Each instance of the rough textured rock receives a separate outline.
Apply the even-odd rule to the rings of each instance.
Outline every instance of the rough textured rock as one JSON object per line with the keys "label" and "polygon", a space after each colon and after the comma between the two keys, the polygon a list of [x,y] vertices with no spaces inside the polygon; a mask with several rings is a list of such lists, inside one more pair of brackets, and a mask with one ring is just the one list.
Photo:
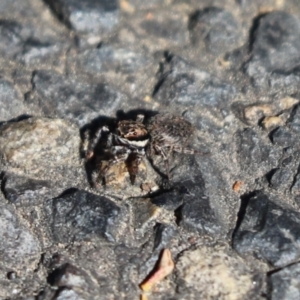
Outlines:
{"label": "rough textured rock", "polygon": [[222,229],[211,205],[208,197],[203,196],[201,197],[199,193],[196,198],[189,196],[191,197],[185,196],[185,202],[180,212],[179,219],[180,217],[180,225],[189,228],[194,228],[198,230],[202,233],[206,234],[204,233],[216,235],[220,233]]}
{"label": "rough textured rock", "polygon": [[243,214],[241,214],[233,239],[233,245],[236,250],[243,255],[252,254],[261,259],[277,267],[281,267],[297,261],[300,255],[298,246],[299,240],[299,220],[300,216],[299,212],[286,208],[280,206],[271,201],[268,196],[258,192],[246,199],[242,206]]}
{"label": "rough textured rock", "polygon": [[293,110],[288,121],[288,124],[289,126],[296,135],[299,135],[300,131],[300,107],[298,104]]}
{"label": "rough textured rock", "polygon": [[291,15],[285,12],[277,11],[262,16],[257,19],[257,27],[252,36],[251,51],[252,56],[246,67],[246,73],[256,82],[254,83],[262,88],[270,88],[273,93],[278,92],[282,89],[290,94],[296,91],[299,83],[299,76],[297,68],[299,64],[300,55],[298,50],[300,45],[298,37],[300,30],[300,19],[296,16]]}
{"label": "rough textured rock", "polygon": [[[163,249],[169,249],[175,265],[173,273],[159,282],[147,296],[149,300],[214,299],[299,299],[299,280],[297,270],[299,258],[300,170],[299,134],[300,130],[299,48],[300,8],[298,1],[246,0],[185,1],[157,0],[0,0],[0,180],[1,186],[0,241],[0,299],[52,300],[59,299],[131,300],[142,297],[139,285],[156,270]],[[99,173],[100,154],[88,159],[85,151],[87,131],[96,136],[97,129],[106,126],[117,135],[118,120],[136,120],[137,114],[144,114],[150,145],[153,141],[149,118],[162,111],[177,115],[191,122],[194,134],[176,142],[176,149],[164,147],[165,153],[146,147],[146,155],[142,157],[135,185],[131,184],[127,164],[121,159],[110,167],[105,174],[106,184],[95,186],[92,181]],[[177,129],[174,123],[167,123],[163,127]],[[187,153],[180,153],[180,147],[187,147]],[[170,177],[166,176],[167,157]],[[99,143],[95,149],[103,149],[103,144]]]}
{"label": "rough textured rock", "polygon": [[[0,35],[1,39],[0,52],[2,57],[31,67],[51,65],[59,66],[59,61],[70,46],[70,41],[65,40],[62,43],[62,37],[57,36],[56,26],[46,26],[50,23],[46,13],[45,15],[37,14],[33,11],[31,16],[27,16],[29,20],[24,20],[24,15],[28,14],[29,3],[24,7],[22,13],[22,7],[14,8],[15,3],[11,3],[11,10],[9,9],[10,5],[3,4],[3,8],[0,13]],[[40,26],[36,27],[35,23],[40,22]],[[36,4],[37,7],[41,6],[42,2]],[[7,18],[7,14],[11,16],[11,18]],[[8,12],[5,11],[8,7]],[[40,7],[41,10],[44,7]]]}
{"label": "rough textured rock", "polygon": [[106,83],[102,82],[95,84],[91,84],[77,81],[76,78],[68,78],[52,71],[40,71],[35,72],[32,80],[33,84],[33,93],[27,96],[26,102],[35,109],[46,115],[58,115],[62,117],[66,117],[77,122],[81,127],[105,112],[109,115],[113,114],[122,102],[126,101],[127,96],[116,90]]}
{"label": "rough textured rock", "polygon": [[247,296],[253,288],[253,281],[251,271],[244,265],[244,270],[235,267],[244,262],[240,257],[232,255],[224,245],[223,246],[208,247],[199,247],[198,249],[185,251],[179,259],[177,264],[178,276],[177,281],[182,280],[185,287],[185,290],[180,283],[180,285],[182,290],[188,293],[195,289],[199,298],[212,299],[216,297],[220,299],[238,299],[237,294],[243,297],[247,297]]}
{"label": "rough textured rock", "polygon": [[26,109],[24,105],[23,100],[19,91],[17,91],[12,83],[2,78],[0,80],[0,100],[2,104],[0,108],[0,122],[7,121],[11,119],[15,118],[26,113]]}
{"label": "rough textured rock", "polygon": [[[104,73],[108,82],[113,82],[116,89],[131,95],[131,98],[136,98],[141,99],[151,94],[155,78],[158,68],[157,62],[155,58],[147,52],[143,51],[135,45],[131,45],[126,47],[115,44],[104,44],[106,43],[98,45],[97,48],[85,49],[78,53],[72,53],[68,56],[67,65],[67,69],[70,74],[79,75],[83,73],[96,79],[102,82]],[[73,64],[75,60],[77,64]]]}
{"label": "rough textured rock", "polygon": [[299,195],[300,193],[300,179],[299,168],[296,174],[293,178],[293,182],[291,188],[291,192],[296,195]]}
{"label": "rough textured rock", "polygon": [[179,225],[187,228],[197,230],[203,234],[207,234],[211,233],[215,235],[219,234],[222,230],[219,223],[221,220],[217,218],[216,213],[213,208],[208,195],[206,193],[205,184],[201,175],[199,174],[192,177],[186,178],[183,182],[182,189],[184,189],[184,193],[182,197],[183,205],[177,209],[178,219]]}
{"label": "rough textured rock", "polygon": [[145,33],[151,37],[158,39],[164,40],[167,42],[173,43],[178,45],[181,44],[185,44],[187,41],[187,31],[185,30],[186,26],[186,19],[183,19],[181,14],[175,11],[170,12],[166,14],[165,12],[163,13],[158,10],[156,10],[149,14],[151,15],[147,18],[147,17],[139,23],[139,31]]}
{"label": "rough textured rock", "polygon": [[124,2],[126,3],[125,10],[126,12],[126,10],[130,12],[134,11],[136,9],[146,9],[156,7],[158,7],[163,4],[167,5],[168,4],[168,0],[162,0],[164,1],[158,0],[131,0]]}
{"label": "rough textured rock", "polygon": [[189,29],[191,33],[191,39],[193,44],[198,47],[207,48],[207,51],[211,52],[214,54],[221,54],[229,51],[239,46],[241,39],[241,35],[240,28],[231,13],[220,8],[216,7],[207,7],[207,8],[193,13],[190,18],[189,25]]}
{"label": "rough textured rock", "polygon": [[85,272],[82,270],[69,263],[64,263],[53,271],[50,275],[49,273],[48,282],[53,286],[58,287],[62,289],[58,295],[56,299],[63,299],[71,297],[71,299],[75,298],[76,299],[83,299],[87,297],[95,291],[95,287]]}
{"label": "rough textured rock", "polygon": [[252,129],[246,127],[246,129],[238,131],[236,135],[237,154],[237,158],[239,163],[241,167],[241,171],[256,177],[261,176],[269,171],[276,166],[277,162],[280,157],[280,151],[276,148],[272,146],[272,144],[265,140]]}
{"label": "rough textured rock", "polygon": [[73,29],[79,32],[84,33],[95,33],[100,34],[104,32],[110,31],[118,24],[119,10],[118,6],[118,2],[114,0],[112,1],[103,0],[97,1],[89,0],[83,2],[79,0],[46,0],[46,2],[53,8],[55,13],[69,26]]}
{"label": "rough textured rock", "polygon": [[40,201],[45,199],[51,195],[51,185],[48,181],[32,179],[24,176],[19,176],[13,173],[4,173],[2,184],[2,189],[6,199],[13,203],[18,204],[24,205],[29,204],[36,204]]}
{"label": "rough textured rock", "polygon": [[161,209],[150,201],[150,199],[139,199],[137,200],[132,200],[131,205],[132,203],[132,207],[133,215],[134,215],[133,222],[135,230],[139,230],[144,231],[153,225],[156,219],[161,212]]}
{"label": "rough textured rock", "polygon": [[235,87],[211,75],[207,72],[203,70],[194,68],[181,58],[175,56],[167,57],[167,60],[162,69],[159,75],[159,79],[156,85],[153,95],[154,98],[160,105],[184,108],[186,110],[191,108],[191,114],[197,112],[198,110],[210,112],[201,117],[201,128],[209,128],[209,130],[224,130],[224,127],[222,123],[228,114],[228,104],[235,96],[236,91]]}
{"label": "rough textured rock", "polygon": [[11,206],[6,206],[1,203],[0,234],[3,238],[2,237],[2,242],[0,247],[1,265],[11,269],[21,273],[25,271],[32,272],[36,268],[38,263],[40,259],[41,246],[39,241],[37,238],[18,216],[14,210]]}
{"label": "rough textured rock", "polygon": [[78,166],[78,154],[80,141],[78,128],[70,123],[60,119],[42,118],[30,118],[16,122],[12,122],[5,124],[0,127],[0,152],[5,163],[22,171],[28,173],[33,176],[38,176],[38,174],[45,176],[49,175],[51,169],[59,168],[65,165],[71,167],[73,163]]}
{"label": "rough textured rock", "polygon": [[159,207],[162,207],[169,210],[175,210],[180,207],[183,203],[183,197],[187,190],[183,187],[179,187],[170,191],[165,192],[152,198],[151,201],[154,204]]}
{"label": "rough textured rock", "polygon": [[294,179],[294,176],[297,171],[295,168],[294,164],[295,160],[291,155],[283,160],[281,165],[277,168],[275,170],[271,171],[270,178],[270,184],[272,188],[284,190],[288,190],[292,187]]}
{"label": "rough textured rock", "polygon": [[147,57],[138,52],[131,51],[130,49],[122,48],[116,48],[108,45],[104,45],[99,48],[84,51],[82,54],[78,55],[79,63],[79,68],[87,70],[89,73],[96,74],[102,72],[107,72],[112,71],[118,73],[132,73],[136,72],[140,69],[147,68],[147,66],[151,60]]}
{"label": "rough textured rock", "polygon": [[167,69],[166,73],[161,74],[161,77],[158,83],[154,96],[157,100],[162,102],[165,105],[175,104],[203,106],[220,106],[220,108],[226,106],[226,102],[234,97],[235,89],[234,87],[221,81],[216,78],[212,78],[209,73],[197,69],[193,69],[193,67],[188,65],[185,61],[177,57],[171,57],[171,62],[166,64],[165,69]]}
{"label": "rough textured rock", "polygon": [[126,241],[126,236],[124,239],[123,235],[127,227],[126,223],[128,222],[128,212],[124,206],[119,206],[106,197],[100,196],[76,189],[75,191],[71,191],[57,198],[48,201],[46,206],[47,214],[50,218],[49,222],[51,225],[52,232],[55,242],[68,243],[72,241],[90,240],[97,237],[104,238],[111,242],[117,242]]}
{"label": "rough textured rock", "polygon": [[154,246],[154,250],[158,250],[160,251],[164,249],[165,248],[169,248],[172,240],[176,234],[177,233],[177,229],[176,227],[160,223],[158,223],[156,228],[155,235]]}
{"label": "rough textured rock", "polygon": [[300,290],[298,284],[300,279],[299,276],[299,265],[300,264],[296,263],[274,272],[274,273],[270,274],[269,279],[269,286],[271,291],[271,295],[272,299],[276,300],[283,299],[298,299],[300,296]]}
{"label": "rough textured rock", "polygon": [[293,146],[296,142],[297,144],[297,139],[292,134],[286,127],[277,127],[272,133],[271,138],[273,143],[277,145],[279,145],[283,147],[288,147]]}

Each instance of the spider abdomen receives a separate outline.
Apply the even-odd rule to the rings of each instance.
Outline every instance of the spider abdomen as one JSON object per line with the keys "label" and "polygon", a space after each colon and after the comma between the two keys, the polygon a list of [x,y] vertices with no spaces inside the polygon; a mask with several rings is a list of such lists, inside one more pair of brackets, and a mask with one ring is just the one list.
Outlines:
{"label": "spider abdomen", "polygon": [[165,144],[165,146],[171,146],[179,143],[184,145],[188,141],[194,132],[194,128],[190,122],[179,116],[173,115],[169,113],[162,113],[156,115],[150,119],[147,128],[152,141],[158,143]]}

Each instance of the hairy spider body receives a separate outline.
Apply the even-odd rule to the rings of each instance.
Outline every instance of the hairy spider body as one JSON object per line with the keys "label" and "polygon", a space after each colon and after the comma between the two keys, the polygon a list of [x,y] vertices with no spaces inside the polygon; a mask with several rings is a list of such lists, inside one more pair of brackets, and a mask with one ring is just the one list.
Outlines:
{"label": "hairy spider body", "polygon": [[[124,120],[119,122],[115,133],[109,131],[108,127],[104,126],[99,129],[95,134],[93,139],[91,139],[85,152],[86,160],[89,161],[92,157],[97,156],[100,160],[100,164],[98,167],[98,175],[95,184],[97,184],[104,179],[105,181],[105,175],[111,166],[121,161],[125,162],[130,178],[132,184],[134,184],[138,171],[139,164],[145,155],[145,148],[149,141],[148,132],[142,122],[142,118],[138,116],[137,121],[129,120]],[[103,164],[104,160],[107,164]]]}
{"label": "hairy spider body", "polygon": [[194,131],[194,128],[191,123],[179,116],[173,115],[169,113],[160,113],[149,119],[147,126],[151,139],[155,145],[161,144],[162,147],[173,147],[179,145],[177,144],[185,145],[192,135]]}
{"label": "hairy spider body", "polygon": [[150,118],[147,124],[147,128],[149,133],[150,139],[150,156],[154,154],[162,156],[164,161],[167,175],[168,178],[170,178],[169,169],[169,159],[170,155],[173,151],[181,153],[192,154],[196,153],[200,154],[201,152],[195,150],[187,147],[186,146],[193,134],[195,129],[190,122],[179,116],[168,113],[160,113]]}
{"label": "hairy spider body", "polygon": [[153,155],[157,155],[161,156],[165,164],[167,177],[170,178],[169,169],[169,159],[172,152],[192,154],[196,153],[200,154],[202,152],[186,147],[186,146],[194,132],[194,128],[191,123],[179,116],[174,115],[170,113],[160,113],[148,119],[144,125],[144,115],[138,115],[136,120],[123,120],[119,121],[114,131],[110,131],[107,126],[100,127],[91,138],[88,131],[84,137],[89,141],[83,143],[85,146],[85,152],[86,162],[91,161],[93,157],[99,162],[97,169],[98,175],[95,181],[96,186],[101,181],[105,180],[105,176],[110,167],[115,164],[120,162],[124,162],[127,168],[130,178],[131,183],[134,184],[139,168],[142,159],[146,156],[152,162]]}

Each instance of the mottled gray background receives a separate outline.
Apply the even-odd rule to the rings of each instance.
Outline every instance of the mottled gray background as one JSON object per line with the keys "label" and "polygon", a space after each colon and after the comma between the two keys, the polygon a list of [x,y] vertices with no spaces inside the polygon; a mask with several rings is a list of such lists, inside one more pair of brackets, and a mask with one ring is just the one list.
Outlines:
{"label": "mottled gray background", "polygon": [[[0,222],[0,299],[29,300],[140,299],[139,285],[153,269],[163,248],[169,248],[176,265],[173,273],[155,287],[148,299],[175,300],[222,299],[226,300],[251,299],[300,299],[300,51],[300,3],[296,0],[110,0],[0,0],[0,163],[1,171]],[[146,158],[142,162],[136,184],[132,187],[123,163],[116,164],[108,172],[107,186],[92,189],[89,183],[89,170],[80,152],[83,132],[87,128],[95,128],[142,112],[149,116],[153,113],[166,111],[183,116],[196,127],[190,146],[211,155],[173,154],[170,161],[171,179],[168,183],[162,175],[165,166],[156,158],[156,171]],[[150,193],[140,187],[146,184],[156,191]]]}

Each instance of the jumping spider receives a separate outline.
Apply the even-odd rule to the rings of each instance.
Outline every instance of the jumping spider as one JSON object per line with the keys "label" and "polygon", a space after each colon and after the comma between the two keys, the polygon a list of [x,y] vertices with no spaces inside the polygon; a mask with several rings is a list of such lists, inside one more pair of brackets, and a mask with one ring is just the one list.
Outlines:
{"label": "jumping spider", "polygon": [[144,115],[139,114],[135,120],[122,120],[118,122],[115,132],[111,132],[107,126],[100,127],[92,139],[87,131],[85,137],[85,155],[87,163],[95,156],[99,158],[100,162],[99,166],[97,166],[98,174],[95,184],[97,185],[100,181],[105,180],[105,175],[111,166],[121,161],[125,161],[132,185],[134,184],[142,158],[146,156],[151,162],[153,155],[158,155],[162,157],[165,164],[167,177],[170,178],[169,169],[169,157],[172,152],[176,152],[192,154],[196,153],[200,154],[201,152],[185,147],[194,131],[194,127],[182,117],[173,115],[169,113],[161,113],[151,117],[144,125]]}
{"label": "jumping spider", "polygon": [[[94,184],[97,185],[100,181],[105,180],[105,175],[111,166],[121,161],[125,161],[132,185],[134,184],[138,170],[139,165],[142,159],[145,155],[145,149],[149,141],[148,132],[144,124],[143,125],[144,115],[138,115],[136,121],[130,120],[125,120],[119,121],[116,129],[116,133],[111,132],[107,126],[104,126],[98,129],[93,138],[90,138],[90,133],[87,131],[84,138],[85,140],[85,149],[84,149],[86,160],[89,161],[96,156],[99,156],[100,160],[100,164],[98,166],[98,175]],[[106,165],[102,163],[106,161]]]}

